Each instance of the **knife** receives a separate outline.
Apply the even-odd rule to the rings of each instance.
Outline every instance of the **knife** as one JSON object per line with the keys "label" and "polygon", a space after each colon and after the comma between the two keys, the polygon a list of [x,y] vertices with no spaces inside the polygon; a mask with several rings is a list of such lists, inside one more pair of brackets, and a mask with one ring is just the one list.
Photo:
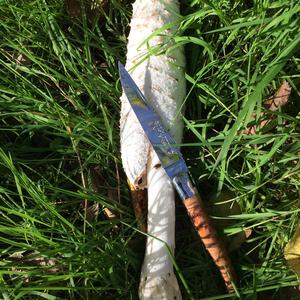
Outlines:
{"label": "knife", "polygon": [[169,177],[175,189],[178,193],[196,230],[202,241],[205,247],[210,254],[213,260],[218,267],[223,278],[228,291],[234,290],[235,273],[227,252],[223,244],[220,240],[209,216],[205,211],[204,204],[197,191],[193,186],[189,176],[189,172],[187,166],[179,148],[176,144],[175,140],[163,125],[160,117],[150,105],[123,65],[119,61],[118,65],[121,83],[124,92],[149,141],[160,160],[161,165]]}

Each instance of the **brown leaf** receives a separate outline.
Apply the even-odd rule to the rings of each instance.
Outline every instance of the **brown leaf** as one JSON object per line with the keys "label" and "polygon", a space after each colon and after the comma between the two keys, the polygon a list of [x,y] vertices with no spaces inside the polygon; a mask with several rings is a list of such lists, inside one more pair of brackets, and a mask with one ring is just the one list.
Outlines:
{"label": "brown leaf", "polygon": [[[62,267],[58,260],[55,258],[49,258],[42,256],[39,252],[35,251],[29,253],[28,255],[26,251],[18,251],[20,252],[15,252],[12,254],[8,256],[7,260],[20,262],[25,266],[23,267],[30,266],[45,267],[45,271],[48,273],[57,273],[61,271],[62,271]],[[24,268],[19,268],[18,271],[20,272],[24,272]]]}
{"label": "brown leaf", "polygon": [[[211,205],[208,207],[209,213],[213,216],[219,217],[221,219],[213,219],[215,225],[216,225],[217,229],[221,230],[225,227],[231,226],[237,221],[224,218],[229,217],[227,216],[234,215],[242,213],[239,206],[236,202],[229,201],[235,197],[233,193],[226,191],[220,193],[219,197],[213,197],[210,201]],[[252,233],[252,229],[246,229],[238,233],[230,236],[224,237],[224,241],[227,245],[228,251],[230,252],[236,250],[241,247],[241,246]]]}
{"label": "brown leaf", "polygon": [[249,228],[248,228],[234,235],[229,237],[228,239],[230,239],[229,244],[228,251],[231,252],[236,250],[240,248],[241,246],[247,239],[252,233],[252,230]]}
{"label": "brown leaf", "polygon": [[16,59],[16,62],[18,65],[27,66],[31,65],[33,63],[23,54],[19,54]]}
{"label": "brown leaf", "polygon": [[[108,0],[85,0],[84,3],[84,9],[86,13],[87,17],[87,20],[91,23],[95,20],[97,16],[100,16],[102,12],[106,10],[108,5]],[[68,15],[73,18],[77,18],[81,16],[82,10],[80,0],[66,0],[64,1],[65,5],[65,8]]]}
{"label": "brown leaf", "polygon": [[[273,97],[272,97],[268,99],[264,102],[264,107],[273,112],[277,110],[280,107],[286,104],[288,101],[289,96],[291,92],[291,87],[288,83],[287,81],[284,81]],[[258,128],[263,128],[267,126],[272,120],[273,119],[273,115],[267,112],[263,112],[260,116],[260,122],[258,126],[256,125],[250,126],[246,128],[243,132],[244,134],[249,135],[256,134]],[[255,118],[257,114],[253,114],[253,118]]]}
{"label": "brown leaf", "polygon": [[80,17],[81,12],[80,1],[81,0],[64,0],[65,8],[67,12],[70,17]]}
{"label": "brown leaf", "polygon": [[88,201],[86,209],[86,217],[87,221],[91,222],[91,221],[95,220],[99,213],[99,204],[97,203],[90,204]]}
{"label": "brown leaf", "polygon": [[[89,170],[89,176],[90,176],[93,189],[96,193],[100,193],[100,186],[104,186],[108,187],[107,194],[108,198],[109,198],[116,201],[119,200],[118,197],[118,192],[117,188],[114,188],[110,187],[104,176],[101,171],[100,167],[96,166],[97,167],[91,167]],[[87,212],[87,219],[90,221],[94,219],[95,219],[99,212],[99,206],[96,202],[92,205],[88,205]],[[118,218],[117,214],[110,209],[111,208],[104,207],[104,211],[107,218],[110,219],[114,219]]]}
{"label": "brown leaf", "polygon": [[289,241],[284,250],[284,256],[287,261],[288,264],[293,270],[297,275],[299,279],[300,277],[300,223],[298,223],[296,230],[291,240]]}
{"label": "brown leaf", "polygon": [[285,105],[288,101],[289,96],[291,92],[291,87],[287,81],[284,81],[281,85],[279,89],[277,91],[275,95],[264,102],[264,106],[270,110],[272,111],[276,111],[279,107]]}

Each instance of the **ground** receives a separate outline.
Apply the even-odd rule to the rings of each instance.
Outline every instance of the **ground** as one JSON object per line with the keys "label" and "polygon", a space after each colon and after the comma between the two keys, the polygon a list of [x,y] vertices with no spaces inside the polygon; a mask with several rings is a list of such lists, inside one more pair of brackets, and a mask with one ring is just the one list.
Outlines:
{"label": "ground", "polygon": [[[95,12],[82,2],[78,12],[70,12],[71,0],[65,6],[62,1],[30,0],[23,1],[1,0],[0,5],[1,22],[0,27],[0,171],[0,270],[0,291],[2,299],[136,299],[140,268],[143,257],[143,239],[137,228],[127,184],[121,165],[119,147],[119,119],[121,87],[118,78],[117,61],[125,62],[126,40],[131,11],[130,1],[108,1]],[[174,40],[177,45],[184,44],[187,58],[186,78],[188,86],[184,114],[185,127],[182,148],[194,181],[208,206],[212,206],[217,197],[225,200],[237,209],[224,208],[228,213],[225,217],[219,209],[213,210],[213,217],[222,216],[223,220],[219,229],[230,243],[233,233],[248,231],[249,237],[231,253],[239,279],[237,294],[225,295],[218,273],[192,228],[180,202],[177,206],[176,269],[184,299],[258,299],[264,297],[275,299],[286,299],[296,295],[299,283],[295,275],[288,267],[283,255],[283,249],[292,236],[298,221],[299,207],[299,110],[300,106],[299,75],[299,19],[300,5],[295,1],[181,1],[182,14]],[[285,80],[292,88],[287,104],[270,113],[265,101],[274,94]],[[107,211],[115,212],[115,218],[107,219]],[[269,120],[268,126],[261,126],[263,118]]]}

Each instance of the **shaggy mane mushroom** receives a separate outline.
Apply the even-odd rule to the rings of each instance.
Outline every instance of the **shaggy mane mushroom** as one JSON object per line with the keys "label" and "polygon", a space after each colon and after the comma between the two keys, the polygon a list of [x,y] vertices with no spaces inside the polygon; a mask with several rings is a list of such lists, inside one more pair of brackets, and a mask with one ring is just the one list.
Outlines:
{"label": "shaggy mane mushroom", "polygon": [[[166,243],[173,254],[175,246],[175,215],[174,190],[171,182],[165,172],[160,166],[159,160],[143,131],[124,93],[121,97],[122,104],[120,125],[121,133],[121,151],[123,167],[130,182],[137,189],[148,188],[148,205],[147,230],[148,234],[145,255],[141,275],[139,293],[140,299],[182,299]],[[128,38],[126,68],[147,99],[161,117],[164,124],[170,131],[178,144],[181,140],[183,127],[179,112],[185,95],[185,86],[184,71],[185,63],[183,47],[176,47],[171,51],[149,56],[145,60],[145,55],[148,55],[150,49],[161,49],[170,43],[170,37],[177,28],[172,27],[151,38],[148,42],[143,44],[146,38],[165,25],[176,20],[179,15],[179,5],[177,0],[136,0],[133,4],[133,12],[130,25],[131,29]]]}

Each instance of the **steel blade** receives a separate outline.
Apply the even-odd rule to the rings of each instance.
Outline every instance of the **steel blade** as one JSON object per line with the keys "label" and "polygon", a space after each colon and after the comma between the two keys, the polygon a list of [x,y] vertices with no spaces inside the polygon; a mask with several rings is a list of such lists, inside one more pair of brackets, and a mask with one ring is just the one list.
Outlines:
{"label": "steel blade", "polygon": [[123,65],[119,63],[119,70],[123,89],[145,133],[157,154],[166,173],[170,177],[175,188],[179,194],[194,226],[211,256],[218,267],[225,282],[226,286],[229,291],[235,289],[234,281],[235,277],[235,273],[228,255],[222,243],[218,238],[217,233],[209,217],[205,211],[201,198],[193,188],[188,175],[188,169],[180,151],[173,138],[163,125],[159,116],[147,103],[146,99],[125,69]]}
{"label": "steel blade", "polygon": [[[133,80],[123,65],[119,61],[119,70],[122,86],[125,94],[130,104],[146,135],[159,158],[162,166],[183,198],[194,195],[194,192],[190,186],[187,186],[189,181],[188,176],[188,168],[174,139],[164,126],[159,116],[147,102],[143,94]],[[182,188],[177,186],[179,185],[183,186]]]}

